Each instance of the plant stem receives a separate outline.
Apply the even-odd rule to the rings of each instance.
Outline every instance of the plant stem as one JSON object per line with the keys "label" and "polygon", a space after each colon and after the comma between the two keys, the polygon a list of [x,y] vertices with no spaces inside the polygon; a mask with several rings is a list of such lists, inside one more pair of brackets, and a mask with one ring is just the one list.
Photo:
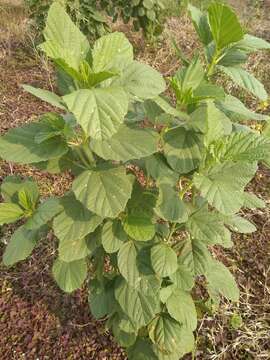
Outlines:
{"label": "plant stem", "polygon": [[207,75],[208,78],[212,75],[215,69],[216,64],[217,64],[219,58],[220,52],[217,48],[215,52],[215,53],[212,59],[211,63],[208,68]]}
{"label": "plant stem", "polygon": [[168,237],[167,242],[170,242],[173,235],[175,231],[176,225],[178,224],[174,223],[173,224],[171,228],[170,233]]}

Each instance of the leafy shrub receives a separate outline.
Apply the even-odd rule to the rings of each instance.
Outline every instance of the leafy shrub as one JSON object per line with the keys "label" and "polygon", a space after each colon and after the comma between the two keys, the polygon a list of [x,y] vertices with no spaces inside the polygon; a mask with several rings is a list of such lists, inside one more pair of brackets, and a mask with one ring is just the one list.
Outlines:
{"label": "leafy shrub", "polygon": [[166,0],[100,0],[100,5],[115,22],[120,16],[126,24],[132,20],[133,26],[135,31],[142,29],[146,36],[151,37],[161,34],[165,17],[164,12],[168,7],[168,1]]}
{"label": "leafy shrub", "polygon": [[[167,1],[163,0],[102,0],[98,1],[94,0],[57,0],[61,3],[64,4],[68,13],[84,34],[88,36],[92,40],[94,40],[110,31],[107,18],[104,14],[111,18],[114,23],[119,17],[126,23],[132,21],[135,32],[142,29],[145,35],[150,38],[161,34],[165,17],[164,13],[168,6]],[[25,0],[26,5],[29,10],[30,16],[33,19],[35,27],[38,33],[41,33],[44,28],[47,15],[50,6],[55,0]]]}
{"label": "leafy shrub", "polygon": [[[46,113],[37,121],[9,131],[0,138],[0,155],[5,160],[21,164],[31,164],[47,171],[57,173],[68,170],[74,174],[73,188],[61,198],[53,198],[39,203],[37,186],[30,180],[21,181],[16,177],[8,177],[2,184],[1,191],[4,201],[0,206],[0,223],[5,224],[20,220],[23,224],[11,237],[2,260],[9,266],[27,257],[48,229],[52,229],[58,240],[58,256],[53,266],[53,275],[60,288],[67,292],[80,288],[86,280],[89,290],[89,303],[92,314],[98,319],[104,318],[119,344],[127,349],[129,359],[177,359],[194,349],[194,331],[197,325],[197,309],[205,299],[216,307],[222,296],[232,301],[238,301],[239,291],[233,277],[227,268],[213,257],[210,250],[214,244],[226,248],[232,247],[231,232],[252,233],[256,226],[238,214],[241,208],[265,207],[264,202],[244,188],[256,174],[258,161],[269,162],[270,145],[268,117],[251,111],[238,99],[228,94],[212,81],[222,72],[265,104],[267,96],[264,86],[242,67],[250,53],[258,49],[269,49],[270,45],[263,40],[244,33],[234,12],[225,5],[213,3],[205,14],[190,5],[189,10],[196,30],[205,50],[205,64],[197,55],[190,61],[183,58],[184,65],[170,80],[171,89],[175,92],[176,107],[160,94],[165,91],[165,82],[157,71],[134,60],[132,46],[122,33],[113,33],[100,38],[91,49],[85,37],[75,26],[59,4],[54,4],[50,9],[41,49],[54,61],[57,69],[59,95],[25,85],[27,91],[58,108],[60,113]],[[197,280],[206,288],[209,298],[200,299],[199,292],[193,291]],[[265,129],[261,134],[250,127],[250,121],[261,121]],[[135,175],[139,168],[143,172],[146,184],[142,185]]]}
{"label": "leafy shrub", "polygon": [[110,31],[110,27],[108,26],[106,17],[101,14],[98,10],[96,6],[96,0],[29,0],[25,0],[25,5],[29,12],[30,17],[33,21],[33,26],[38,38],[39,39],[44,28],[48,11],[53,1],[57,1],[66,7],[66,10],[73,20],[85,35],[87,35],[90,40],[94,40]]}

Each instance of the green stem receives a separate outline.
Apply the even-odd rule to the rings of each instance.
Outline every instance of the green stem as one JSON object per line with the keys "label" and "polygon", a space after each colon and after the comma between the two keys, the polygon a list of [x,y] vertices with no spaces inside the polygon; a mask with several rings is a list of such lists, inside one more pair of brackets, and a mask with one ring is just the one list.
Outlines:
{"label": "green stem", "polygon": [[215,53],[210,64],[208,68],[207,75],[208,79],[212,74],[213,76],[213,73],[215,69],[215,67],[219,59],[220,51],[221,50],[216,49]]}
{"label": "green stem", "polygon": [[173,235],[175,231],[176,225],[178,224],[174,223],[173,224],[171,228],[170,233],[167,240],[168,244],[170,242]]}

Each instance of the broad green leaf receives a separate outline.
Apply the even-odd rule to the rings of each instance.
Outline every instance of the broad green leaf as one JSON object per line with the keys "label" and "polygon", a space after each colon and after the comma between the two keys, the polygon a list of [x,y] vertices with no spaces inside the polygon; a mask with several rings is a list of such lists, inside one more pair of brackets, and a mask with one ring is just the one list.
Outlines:
{"label": "broad green leaf", "polygon": [[69,263],[78,260],[83,259],[89,255],[91,254],[91,250],[88,245],[86,239],[87,238],[76,238],[78,237],[73,238],[69,237],[64,240],[60,241],[59,242],[58,250],[59,258],[62,261]]}
{"label": "broad green leaf", "polygon": [[132,46],[124,34],[117,32],[99,38],[95,43],[92,53],[93,61],[93,70],[95,73],[103,71],[113,70],[118,69],[123,69],[125,66],[133,61],[133,50]]}
{"label": "broad green leaf", "polygon": [[154,319],[151,323],[149,327],[149,336],[153,343],[156,344],[159,349],[165,353],[172,353],[178,350],[179,343],[181,339],[183,331],[183,327],[175,320],[166,314],[161,314]]}
{"label": "broad green leaf", "polygon": [[225,218],[225,222],[232,230],[233,231],[246,234],[252,233],[256,231],[257,230],[255,225],[246,219],[242,217],[237,215],[233,215],[233,216]]}
{"label": "broad green leaf", "polygon": [[244,34],[243,30],[236,15],[232,9],[226,5],[220,3],[214,2],[209,6],[208,11],[208,17],[211,30],[214,39],[218,49],[222,49],[232,43],[240,41],[243,38]]}
{"label": "broad green leaf", "polygon": [[90,47],[87,39],[80,31],[72,21],[64,9],[59,3],[55,2],[51,6],[49,10],[44,33],[45,42],[39,46],[48,56],[56,61],[60,59],[66,63],[70,67],[78,71],[79,69],[80,62],[86,58],[90,50]]}
{"label": "broad green leaf", "polygon": [[104,168],[89,170],[84,172],[76,178],[73,184],[73,190],[77,199],[83,203],[87,208],[102,217],[108,217],[115,218],[120,212],[124,210],[128,200],[131,196],[132,188],[132,183],[129,176],[126,175],[126,171],[124,167],[114,167],[108,168],[104,167]]}
{"label": "broad green leaf", "polygon": [[218,107],[226,113],[226,112],[230,113],[234,113],[240,116],[244,117],[244,119],[251,120],[264,121],[269,120],[269,116],[252,112],[252,111],[245,107],[245,105],[238,99],[237,98],[230,95],[226,95],[225,100],[222,102],[218,103]]}
{"label": "broad green leaf", "polygon": [[263,84],[252,75],[245,70],[239,67],[226,67],[219,65],[218,68],[227,75],[238,85],[242,87],[257,97],[262,101],[266,101],[268,99],[268,95],[265,89]]}
{"label": "broad green leaf", "polygon": [[171,295],[166,302],[168,312],[171,317],[183,325],[187,329],[194,331],[197,326],[197,314],[194,302],[191,296],[188,292],[179,289],[175,289]]}
{"label": "broad green leaf", "polygon": [[29,230],[24,227],[26,226],[21,226],[14,232],[9,241],[4,253],[3,258],[3,263],[7,266],[13,265],[18,262],[27,258],[32,252],[38,241],[41,237],[43,235],[42,232],[45,229],[39,230],[41,229],[35,230]]}
{"label": "broad green leaf", "polygon": [[204,143],[207,147],[213,142],[217,140],[223,136],[223,135],[231,133],[232,129],[232,125],[230,120],[226,116],[223,112],[218,109],[212,101],[209,101],[202,104],[192,113],[191,118],[190,125],[193,129],[204,133],[204,137],[203,139]]}
{"label": "broad green leaf", "polygon": [[143,100],[152,99],[156,98],[158,95],[165,91],[166,84],[160,73],[148,65],[135,61],[131,62],[123,71],[122,77],[114,79],[111,85],[119,86],[123,87],[125,91],[129,94],[130,99],[139,101]]}
{"label": "broad green leaf", "polygon": [[238,42],[235,46],[237,48],[249,53],[252,52],[254,52],[258,50],[270,49],[270,43],[265,40],[249,34],[246,34],[243,39]]}
{"label": "broad green leaf", "polygon": [[182,332],[180,341],[178,342],[178,346],[176,351],[172,353],[168,353],[168,354],[160,350],[157,346],[153,346],[154,351],[158,358],[158,360],[177,360],[182,359],[183,356],[187,354],[193,352],[193,351],[195,347],[195,341],[194,337],[193,332],[188,330],[183,327],[182,328]]}
{"label": "broad green leaf", "polygon": [[194,286],[194,277],[187,266],[188,265],[183,264],[179,264],[177,270],[174,274],[170,275],[170,279],[171,279],[173,283],[178,289],[186,291],[190,291]]}
{"label": "broad green leaf", "polygon": [[208,202],[212,206],[222,213],[230,215],[237,212],[242,207],[243,203],[242,194],[245,187],[253,177],[256,172],[257,168],[256,164],[252,163],[248,164],[240,162],[234,162],[228,161],[214,166],[203,174],[196,173],[193,179],[194,184],[201,194]]}
{"label": "broad green leaf", "polygon": [[88,299],[92,315],[97,319],[100,319],[111,313],[115,304],[114,294],[113,290],[114,290],[111,282],[107,281],[103,285],[95,279],[90,282],[89,291],[89,295]]}
{"label": "broad green leaf", "polygon": [[233,47],[225,50],[224,54],[220,57],[220,60],[216,63],[219,65],[221,65],[225,67],[230,67],[238,66],[247,62],[248,58],[248,55],[244,52],[240,50]]}
{"label": "broad green leaf", "polygon": [[96,140],[102,140],[110,138],[113,134],[117,132],[128,110],[128,100],[126,94],[122,88],[118,87],[111,87],[106,89],[102,88],[92,89],[87,89],[79,90],[63,97],[64,102],[66,103],[68,108],[75,116],[78,122],[86,133]]}
{"label": "broad green leaf", "polygon": [[198,240],[203,242],[208,245],[213,245],[217,244],[222,245],[226,244],[228,241],[228,236],[230,242],[230,234],[227,228],[225,228],[218,214],[213,212],[208,212],[207,207],[203,207],[197,211],[190,216],[186,225],[192,237]]}
{"label": "broad green leaf", "polygon": [[225,98],[225,93],[223,89],[224,88],[219,87],[219,86],[207,83],[201,83],[198,88],[196,88],[193,92],[193,102],[196,103],[203,100],[211,99],[220,100],[224,100]]}
{"label": "broad green leaf", "polygon": [[212,36],[208,22],[207,15],[202,13],[198,8],[193,6],[189,3],[188,8],[194,27],[200,39],[204,45],[208,45],[212,40]]}
{"label": "broad green leaf", "polygon": [[161,277],[165,277],[170,275],[176,272],[178,266],[177,261],[177,255],[173,249],[168,245],[164,243],[160,243],[160,244],[154,246],[151,250],[151,260],[153,268],[157,275]]}
{"label": "broad green leaf", "polygon": [[250,132],[240,132],[236,133],[233,133],[229,136],[223,138],[215,145],[217,157],[222,161],[228,160],[239,161],[253,162],[254,161],[262,160],[265,158],[270,156],[270,139],[263,136],[258,133]]}
{"label": "broad green leaf", "polygon": [[139,159],[148,156],[157,152],[158,148],[159,137],[158,133],[150,129],[134,128],[136,127],[127,126],[123,124],[119,128],[117,132],[111,137],[108,139],[103,141],[95,140],[93,139],[90,144],[92,150],[99,156],[106,160],[126,161],[135,159]]}
{"label": "broad green leaf", "polygon": [[134,345],[127,350],[128,354],[128,359],[131,360],[158,360],[158,359],[153,350],[151,342],[146,339],[139,337]]}
{"label": "broad green leaf", "polygon": [[129,241],[129,242],[124,243],[121,247],[118,253],[118,267],[121,274],[126,280],[129,286],[134,286],[134,287],[139,283],[140,279],[140,274],[138,270],[137,263],[137,258],[138,252],[135,245],[133,241]]}
{"label": "broad green leaf", "polygon": [[34,211],[33,215],[29,218],[25,225],[26,229],[33,230],[38,229],[42,226],[46,224],[56,216],[62,209],[58,199],[54,198],[50,198],[38,206],[38,208]]}
{"label": "broad green leaf", "polygon": [[52,92],[42,89],[33,87],[29,85],[23,85],[24,90],[30,93],[43,101],[44,101],[50,104],[63,110],[67,110],[66,109],[62,103],[62,98]]}
{"label": "broad green leaf", "polygon": [[256,195],[252,193],[244,192],[243,195],[243,199],[244,201],[243,206],[252,209],[261,208],[265,208],[266,205],[264,201],[256,196]]}
{"label": "broad green leaf", "polygon": [[60,288],[64,291],[69,293],[81,287],[87,276],[87,265],[84,259],[71,262],[65,262],[57,258],[55,262],[54,262],[52,270],[54,278]]}
{"label": "broad green leaf", "polygon": [[182,265],[182,264],[186,266],[192,274],[197,275],[201,275],[206,273],[209,267],[211,260],[211,256],[205,244],[201,242],[196,239],[186,239],[182,244],[181,253],[179,259],[179,264]]}
{"label": "broad green leaf", "polygon": [[153,155],[146,158],[145,160],[145,164],[147,172],[147,174],[153,178],[155,180],[160,183],[164,179],[166,179],[167,184],[170,181],[171,185],[175,185],[179,177],[179,175],[174,172],[169,166],[166,161],[166,160],[162,154],[158,153]]}
{"label": "broad green leaf", "polygon": [[164,137],[165,144],[164,149],[165,156],[170,166],[175,170],[181,174],[185,174],[190,172],[196,169],[199,165],[201,157],[201,147],[200,140],[197,134],[193,131],[187,130],[183,127],[178,127],[167,132]]}
{"label": "broad green leaf", "polygon": [[84,237],[95,230],[102,221],[102,218],[92,213],[87,209],[75,198],[73,194],[68,195],[70,196],[66,196],[61,199],[61,204],[63,207],[63,211],[54,219],[53,226],[54,233],[59,240],[59,249],[61,258],[66,261],[72,261],[84,257],[88,253]]}
{"label": "broad green leaf", "polygon": [[155,233],[155,226],[152,221],[150,217],[149,217],[144,214],[130,214],[124,219],[123,226],[123,227],[126,233],[132,238],[138,241],[148,241],[152,239],[154,237]]}
{"label": "broad green leaf", "polygon": [[213,260],[209,268],[209,270],[205,275],[207,279],[208,283],[208,288],[213,292],[218,294],[219,293],[227,299],[233,301],[239,301],[239,290],[236,283],[234,278],[228,269],[219,261]]}
{"label": "broad green leaf", "polygon": [[102,239],[102,243],[104,250],[108,253],[114,253],[118,251],[123,244],[127,239],[127,236],[122,227],[120,220],[113,220],[115,221],[108,220],[104,225],[102,228],[102,232],[101,235]]}
{"label": "broad green leaf", "polygon": [[139,327],[147,325],[153,318],[158,310],[159,298],[157,293],[157,289],[158,281],[153,277],[149,278],[143,278],[136,287],[137,288],[129,286],[127,282],[123,279],[119,281],[115,289],[115,295],[116,299],[124,312],[130,319],[133,322]]}
{"label": "broad green leaf", "polygon": [[161,183],[159,186],[159,196],[156,207],[156,212],[159,216],[165,220],[172,222],[176,222],[181,223],[188,221],[188,215],[186,207],[184,201],[179,198],[179,194],[174,190],[170,184]]}
{"label": "broad green leaf", "polygon": [[128,348],[133,345],[136,341],[137,335],[134,333],[128,333],[123,331],[119,328],[118,324],[113,324],[113,334],[117,342],[121,347]]}
{"label": "broad green leaf", "polygon": [[0,203],[0,225],[9,224],[15,222],[24,216],[24,211],[19,205],[11,203]]}
{"label": "broad green leaf", "polygon": [[156,191],[154,190],[147,189],[143,187],[136,181],[134,184],[131,197],[127,204],[127,211],[129,215],[135,215],[146,217],[150,219],[152,219],[152,218],[154,214],[154,208],[156,204],[157,196]]}
{"label": "broad green leaf", "polygon": [[39,144],[36,143],[35,138],[36,134],[45,128],[43,123],[31,123],[21,127],[12,129],[0,138],[0,156],[5,160],[18,163],[27,164],[39,162],[58,157],[67,153],[68,149],[67,143],[60,138],[62,137],[55,137]]}

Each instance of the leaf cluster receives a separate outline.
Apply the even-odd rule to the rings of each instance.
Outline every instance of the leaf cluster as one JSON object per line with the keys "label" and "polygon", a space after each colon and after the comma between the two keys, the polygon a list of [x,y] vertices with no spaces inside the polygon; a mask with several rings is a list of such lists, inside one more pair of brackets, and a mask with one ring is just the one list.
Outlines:
{"label": "leaf cluster", "polygon": [[[106,323],[120,345],[127,349],[129,359],[177,359],[194,350],[194,331],[197,325],[197,311],[204,300],[194,291],[197,279],[204,286],[208,295],[207,301],[216,307],[221,297],[238,302],[239,291],[231,272],[211,254],[211,246],[230,248],[233,244],[231,237],[232,232],[250,233],[256,230],[255,225],[239,215],[241,208],[264,208],[264,202],[245,189],[256,173],[259,161],[269,165],[270,148],[269,119],[266,115],[252,112],[238,99],[226,93],[216,82],[220,72],[228,74],[239,85],[265,102],[268,98],[263,85],[242,67],[252,51],[270,48],[264,40],[245,34],[235,14],[228,6],[213,2],[205,13],[190,5],[189,10],[196,30],[205,50],[205,59],[198,55],[189,61],[178,51],[183,65],[169,81],[169,86],[175,95],[176,103],[172,104],[164,94],[166,83],[160,74],[149,66],[134,60],[132,45],[122,33],[112,33],[97,40],[92,47],[59,4],[55,3],[50,8],[44,34],[45,42],[39,46],[54,63],[57,71],[58,94],[24,85],[25,90],[56,107],[59,112],[45,114],[37,121],[9,131],[0,138],[0,156],[7,161],[31,165],[52,173],[69,171],[75,176],[70,191],[59,199],[50,199],[40,203],[36,186],[31,180],[21,181],[17,178],[6,178],[1,189],[4,201],[0,206],[0,224],[6,224],[16,221],[24,223],[12,236],[4,254],[4,264],[12,265],[28,256],[43,233],[52,229],[58,241],[58,255],[52,270],[55,280],[63,291],[70,292],[81,287],[86,279],[89,290],[89,303],[92,314],[98,319],[107,319]],[[261,131],[255,131],[250,120],[262,122]],[[138,175],[143,173],[144,186]]]}

